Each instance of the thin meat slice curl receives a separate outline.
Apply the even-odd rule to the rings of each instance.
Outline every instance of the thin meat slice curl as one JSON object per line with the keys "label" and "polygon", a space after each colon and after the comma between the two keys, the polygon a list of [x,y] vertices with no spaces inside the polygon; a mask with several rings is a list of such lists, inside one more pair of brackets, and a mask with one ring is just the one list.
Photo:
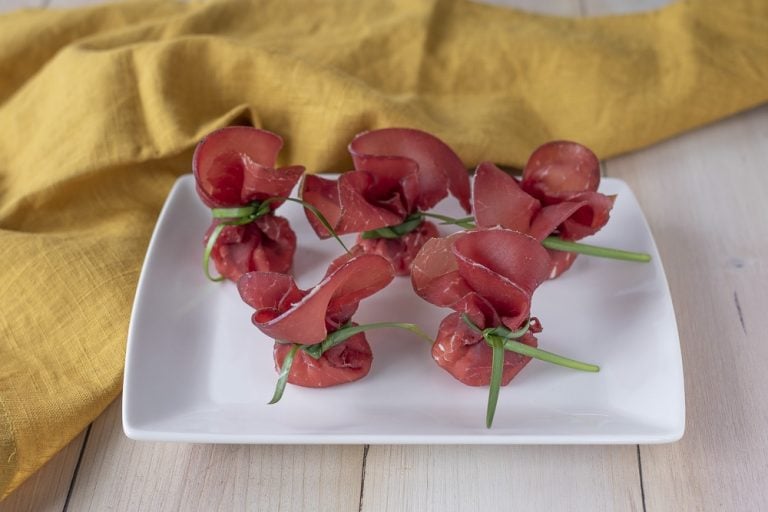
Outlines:
{"label": "thin meat slice curl", "polygon": [[539,232],[550,232],[548,226],[555,225],[560,237],[566,240],[578,240],[594,234],[602,228],[609,220],[609,215],[615,201],[615,196],[607,196],[597,192],[600,181],[600,164],[595,154],[585,146],[572,141],[553,141],[539,147],[531,155],[524,169],[521,184],[521,188],[547,206],[541,214],[535,236],[542,236]]}
{"label": "thin meat slice curl", "polygon": [[[549,257],[546,251],[536,239],[517,231],[496,227],[455,233],[447,237],[432,239],[426,243],[415,259],[412,268],[411,279],[415,292],[430,303],[443,307],[453,307],[472,290],[486,298],[493,297],[501,301],[515,288],[529,296],[546,278],[549,266]],[[489,275],[495,276],[495,282],[488,283]],[[520,325],[507,325],[511,330],[517,329]]]}
{"label": "thin meat slice curl", "polygon": [[[461,317],[460,313],[451,313],[441,323],[431,353],[435,362],[462,383],[472,386],[487,386],[491,378],[491,370],[492,356],[489,348],[481,334],[471,329]],[[531,358],[511,351],[505,351],[501,385],[505,386],[530,362]],[[530,331],[517,341],[533,347],[537,347],[537,339]]]}
{"label": "thin meat slice curl", "polygon": [[419,189],[418,209],[425,211],[433,207],[450,192],[459,202],[466,212],[470,213],[470,190],[469,175],[461,160],[451,148],[440,139],[424,131],[407,128],[388,128],[364,132],[356,136],[350,144],[348,149],[352,156],[356,170],[374,171],[388,169],[409,161],[415,163],[418,170]]}
{"label": "thin meat slice curl", "polygon": [[[256,310],[252,317],[254,325],[276,341],[273,352],[276,368],[280,370],[287,355],[297,345],[313,345],[323,341],[332,332],[344,327],[355,325],[349,321],[360,301],[385,287],[393,278],[393,270],[387,261],[377,255],[355,254],[336,260],[320,283],[311,290],[300,290],[292,277],[282,274],[255,272],[244,275],[238,282],[238,289],[243,300]],[[358,380],[369,372],[372,362],[372,353],[364,333],[357,333],[341,343],[327,349],[317,358],[302,350],[296,350],[288,377],[288,382],[307,387],[325,387]]]}
{"label": "thin meat slice curl", "polygon": [[[615,197],[589,191],[562,193],[559,200],[546,205],[525,191],[514,177],[506,173],[490,162],[483,162],[477,168],[473,201],[476,220],[479,227],[500,226],[529,234],[540,241],[553,234],[567,240],[577,240],[595,234],[608,222],[609,216]],[[550,270],[550,278],[556,277],[569,268],[576,259],[576,254],[557,251],[550,251],[552,266]]]}
{"label": "thin meat slice curl", "polygon": [[[375,255],[361,254],[341,264],[312,289],[303,291],[299,300],[291,302],[277,300],[283,292],[297,298],[296,285],[292,278],[273,273],[254,272],[243,275],[238,282],[238,289],[243,300],[256,309],[252,319],[255,326],[268,336],[281,341],[300,344],[313,344],[323,341],[329,333],[329,326],[337,326],[347,322],[361,300],[383,289],[393,278],[392,266],[382,257]],[[263,302],[264,290],[268,290],[272,303]]]}
{"label": "thin meat slice curl", "polygon": [[529,233],[536,238],[542,240],[548,236],[555,233],[562,239],[575,241],[595,234],[607,224],[616,196],[608,196],[594,192],[583,192],[570,195],[569,200],[543,207],[533,221]]}
{"label": "thin meat slice curl", "polygon": [[[337,233],[342,234],[367,231],[400,224],[411,214],[430,209],[451,191],[466,211],[470,212],[470,192],[469,175],[458,156],[443,142],[428,133],[413,129],[391,128],[361,133],[354,138],[349,147],[356,170],[342,174],[337,181],[312,175],[304,177],[301,188],[302,199],[316,207],[328,220]],[[318,220],[307,214],[308,220],[321,239],[331,235]]]}
{"label": "thin meat slice curl", "polygon": [[478,227],[489,227],[500,226],[524,233],[530,233],[532,221],[542,209],[540,201],[525,192],[514,177],[501,170],[494,164],[486,161],[480,163],[476,169],[474,184],[473,209],[476,222]]}
{"label": "thin meat slice curl", "polygon": [[[303,179],[301,189],[301,198],[319,210],[337,234],[357,233],[402,223],[408,214],[408,202],[405,190],[409,182],[415,182],[415,174],[410,179],[406,176],[400,181],[387,178],[383,179],[372,173],[352,171],[341,175],[337,181],[314,175],[308,175]],[[305,212],[309,223],[320,238],[329,238],[331,234],[316,217],[309,212]]]}
{"label": "thin meat slice curl", "polygon": [[[210,134],[199,143],[193,156],[193,171],[198,195],[207,206],[214,209],[228,208],[245,210],[241,216],[233,212],[234,218],[215,218],[203,241],[204,247],[208,246],[209,237],[218,236],[209,254],[221,276],[236,281],[244,272],[257,271],[287,272],[291,269],[296,246],[296,237],[287,220],[274,216],[274,211],[291,192],[305,170],[301,165],[274,169],[283,141],[278,135],[261,129],[243,126],[233,126],[220,129]],[[269,208],[259,212],[258,218],[249,217],[255,205],[269,199]],[[220,232],[214,231],[219,224],[227,225]],[[208,257],[207,252],[205,257],[206,273]]]}
{"label": "thin meat slice curl", "polygon": [[431,222],[425,220],[421,222],[416,229],[400,237],[392,239],[384,238],[363,239],[359,236],[356,247],[361,247],[363,252],[370,254],[377,254],[387,259],[392,265],[397,276],[406,276],[410,274],[412,262],[426,241],[439,236],[438,228]]}
{"label": "thin meat slice curl", "polygon": [[[394,266],[398,275],[408,275],[410,263],[425,240],[437,235],[435,226],[424,221],[419,212],[429,209],[451,192],[469,213],[470,207],[469,176],[460,159],[447,145],[432,135],[413,129],[393,128],[360,133],[348,146],[356,169],[342,175],[335,181],[317,176],[306,176],[301,185],[302,199],[316,207],[325,217],[336,233],[366,233],[365,239],[358,241],[364,251],[385,256]],[[320,221],[307,214],[308,220],[320,238],[327,238],[331,233]],[[381,229],[397,228],[399,232],[385,236],[375,231]]]}
{"label": "thin meat slice curl", "polygon": [[[211,257],[219,274],[233,281],[237,281],[243,274],[254,271],[286,273],[290,271],[297,244],[296,236],[286,219],[273,215],[264,215],[251,223],[238,226],[225,226],[218,237],[211,252]],[[220,221],[214,219],[203,240],[203,247],[207,244],[209,237]]]}
{"label": "thin meat slice curl", "polygon": [[[369,373],[372,362],[372,352],[364,333],[358,333],[341,344],[335,346],[324,352],[318,360],[301,350],[297,351],[288,376],[288,382],[299,386],[316,388],[321,387],[328,387],[355,381],[364,377]],[[281,368],[286,356],[291,349],[291,344],[281,343],[274,343],[274,359],[277,372]]]}
{"label": "thin meat slice curl", "polygon": [[551,204],[563,200],[563,196],[578,192],[597,191],[600,180],[600,164],[596,155],[588,148],[575,142],[567,141],[553,141],[542,145],[532,153],[524,169],[521,183],[523,190],[540,200],[545,204]]}
{"label": "thin meat slice curl", "polygon": [[[444,318],[431,353],[438,364],[461,382],[473,386],[490,384],[492,351],[481,335],[462,320],[461,315],[465,315],[479,328],[504,326],[513,331],[518,329],[530,319],[531,294],[547,277],[551,265],[547,252],[537,240],[519,232],[500,228],[493,228],[457,233],[447,237],[428,241],[417,256],[412,267],[412,283],[417,295],[436,305],[451,308],[456,312]],[[530,359],[526,356],[506,354],[502,383],[507,384]],[[536,344],[534,333],[541,331],[538,322],[533,320],[529,331],[519,340],[532,346]]]}
{"label": "thin meat slice curl", "polygon": [[514,177],[506,173],[490,162],[482,162],[477,169],[473,202],[478,227],[500,226],[529,234],[535,238],[541,240],[554,233],[568,240],[576,240],[594,234],[606,224],[615,198],[598,193],[588,191],[563,193],[561,201],[547,206],[526,192]]}
{"label": "thin meat slice curl", "polygon": [[[215,208],[244,206],[255,201],[262,201],[271,197],[283,197],[289,195],[305,170],[303,166],[294,166],[275,168],[277,156],[283,145],[282,137],[268,131],[246,126],[233,126],[220,129],[206,136],[198,145],[193,156],[193,173],[195,177],[198,195],[207,206]],[[271,208],[275,209],[279,203],[274,203]]]}

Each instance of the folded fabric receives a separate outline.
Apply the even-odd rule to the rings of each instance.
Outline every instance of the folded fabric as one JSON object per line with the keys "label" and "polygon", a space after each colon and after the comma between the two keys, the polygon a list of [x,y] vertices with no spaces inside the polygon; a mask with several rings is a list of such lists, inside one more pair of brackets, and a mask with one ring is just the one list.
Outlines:
{"label": "folded fabric", "polygon": [[227,124],[252,124],[281,134],[288,141],[280,163],[305,165],[312,172],[351,168],[345,145],[361,130],[391,126],[414,127],[434,133],[453,147],[468,167],[483,159],[519,167],[534,147],[549,139],[573,139],[593,148],[602,158],[629,151],[764,102],[768,96],[768,4],[761,0],[679,2],[651,13],[584,19],[548,17],[454,0],[408,1],[221,0],[197,4],[144,1],[73,10],[24,11],[0,17],[0,394],[0,498],[10,492],[91,422],[120,391],[127,324],[139,269],[156,216],[175,177],[189,171],[192,148],[204,134]]}

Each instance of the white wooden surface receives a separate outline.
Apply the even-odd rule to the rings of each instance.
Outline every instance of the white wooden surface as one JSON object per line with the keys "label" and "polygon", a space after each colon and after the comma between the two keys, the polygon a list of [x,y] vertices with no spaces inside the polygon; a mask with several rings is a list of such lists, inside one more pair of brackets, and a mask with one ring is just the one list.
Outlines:
{"label": "white wooden surface", "polygon": [[[121,433],[119,399],[79,437],[0,505],[0,512],[23,510],[45,511],[160,510],[305,510],[354,511],[407,510],[430,511],[473,510],[590,510],[623,511],[768,510],[768,458],[768,377],[766,373],[768,318],[768,234],[766,198],[768,183],[768,107],[763,107],[606,163],[606,174],[627,180],[643,206],[654,233],[668,274],[679,325],[686,380],[687,430],[682,442],[663,446],[555,447],[374,446],[326,447],[282,446],[210,446],[132,442]],[[591,15],[659,7],[664,0],[563,0],[541,3],[531,0],[493,0],[550,14]],[[63,7],[95,2],[100,0],[1,0],[0,10],[28,7]]]}

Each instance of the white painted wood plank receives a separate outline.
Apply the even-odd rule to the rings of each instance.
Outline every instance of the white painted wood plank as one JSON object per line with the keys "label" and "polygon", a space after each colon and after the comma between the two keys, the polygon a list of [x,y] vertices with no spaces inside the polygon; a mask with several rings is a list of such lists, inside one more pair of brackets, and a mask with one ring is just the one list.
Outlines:
{"label": "white painted wood plank", "polygon": [[155,511],[176,510],[193,511],[272,510],[344,512],[358,510],[360,491],[363,448],[358,446],[279,446],[205,445],[135,442],[123,436],[119,399],[93,424],[71,497],[69,509],[79,511]]}
{"label": "white painted wood plank", "polygon": [[711,510],[768,510],[768,465],[765,458],[768,453],[768,375],[764,368],[768,357],[768,314],[768,233],[766,196],[768,191],[768,107],[764,107],[633,154],[607,162],[607,175],[625,179],[637,194],[654,232],[667,272],[680,329],[686,383],[687,431],[682,441],[673,445],[641,448],[646,503],[648,511]]}
{"label": "white painted wood plank", "polygon": [[0,512],[13,512],[24,511],[47,512],[61,511],[64,507],[72,479],[83,445],[85,434],[83,432],[32,476],[0,503]]}
{"label": "white painted wood plank", "polygon": [[473,510],[524,510],[529,512],[563,510],[606,511],[642,511],[642,506],[635,446],[610,446],[604,447],[570,446],[371,446],[367,457],[361,510],[372,512],[387,510],[417,510],[421,512],[443,512]]}

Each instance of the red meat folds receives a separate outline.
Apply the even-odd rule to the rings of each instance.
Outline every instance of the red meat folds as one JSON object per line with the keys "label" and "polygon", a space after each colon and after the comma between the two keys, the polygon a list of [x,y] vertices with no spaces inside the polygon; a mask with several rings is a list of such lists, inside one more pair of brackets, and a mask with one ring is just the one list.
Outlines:
{"label": "red meat folds", "polygon": [[[438,306],[451,308],[455,311],[442,321],[431,353],[436,363],[463,383],[474,386],[488,385],[491,377],[492,350],[485,342],[481,334],[465,323],[460,316],[465,313],[478,329],[502,326],[514,331],[523,326],[530,317],[531,298],[534,291],[547,277],[551,266],[550,257],[538,240],[516,231],[500,228],[492,228],[457,233],[448,237],[432,239],[425,244],[413,263],[411,278],[415,292],[429,302]],[[505,352],[502,384],[506,385],[531,359],[512,352]],[[537,320],[532,318],[530,330],[518,341],[533,346],[537,345],[534,334],[542,329]]]}
{"label": "red meat folds", "polygon": [[[381,290],[392,280],[394,275],[391,265],[383,258],[377,255],[359,254],[337,262],[318,285],[308,290],[299,290],[292,277],[284,274],[265,272],[251,272],[242,276],[238,282],[238,289],[243,300],[256,310],[251,318],[255,326],[265,334],[276,340],[274,353],[276,366],[279,370],[292,344],[313,345],[322,342],[329,334],[343,326],[350,325],[350,320],[361,300]],[[317,360],[301,349],[296,353],[287,382],[307,387],[325,387],[361,379],[369,372],[373,356],[364,334],[360,333],[327,350]]]}
{"label": "red meat folds", "polygon": [[[444,143],[432,135],[418,130],[401,128],[391,128],[365,132],[356,136],[349,146],[355,169],[342,175],[336,181],[316,176],[307,176],[302,185],[302,198],[319,209],[338,234],[359,233],[402,225],[413,218],[418,212],[430,209],[450,193],[455,197],[466,211],[470,212],[470,189],[468,173],[458,156]],[[392,263],[398,275],[408,275],[411,261],[425,240],[437,235],[437,227],[419,218],[411,231],[397,238],[358,239],[364,251],[382,255]],[[308,215],[309,221],[320,238],[327,238],[330,234],[315,217]]]}
{"label": "red meat folds", "polygon": [[[211,208],[232,208],[250,206],[268,199],[288,196],[305,170],[300,166],[275,168],[277,156],[283,144],[282,139],[276,134],[252,127],[232,126],[215,131],[202,140],[197,147],[193,157],[193,169],[198,194],[203,202]],[[253,222],[241,225],[224,227],[214,245],[211,255],[218,272],[223,276],[234,281],[246,272],[257,271],[288,272],[291,268],[296,246],[296,237],[287,220],[272,214],[281,201],[270,202],[268,212]],[[227,219],[214,219],[204,240],[205,245],[214,228]]]}
{"label": "red meat folds", "polygon": [[[478,227],[500,226],[529,234],[539,240],[555,235],[566,240],[574,241],[592,235],[601,229],[608,221],[615,197],[604,195],[595,191],[599,183],[599,162],[587,148],[575,143],[561,141],[546,144],[533,153],[525,169],[522,184],[490,162],[483,162],[478,166],[475,179],[473,204]],[[575,253],[550,251],[552,262],[550,278],[557,277],[571,266],[576,257]]]}

